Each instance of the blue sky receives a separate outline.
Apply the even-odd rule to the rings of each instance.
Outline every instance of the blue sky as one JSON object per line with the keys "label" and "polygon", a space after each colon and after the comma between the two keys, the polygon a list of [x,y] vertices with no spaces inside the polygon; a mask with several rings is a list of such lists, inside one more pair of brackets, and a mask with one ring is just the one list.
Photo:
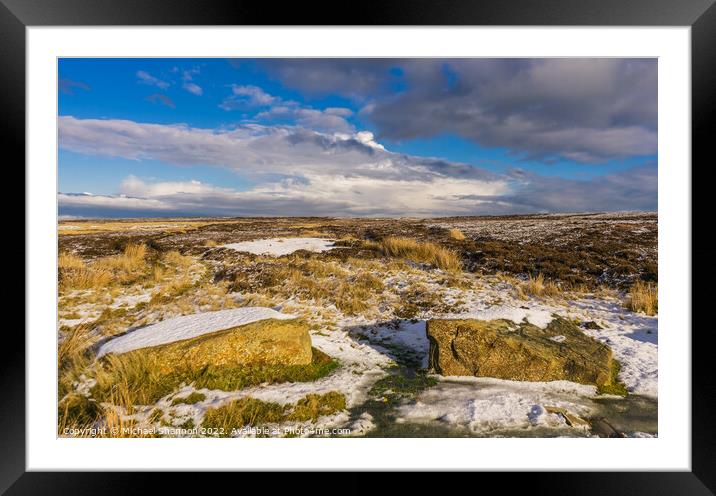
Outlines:
{"label": "blue sky", "polygon": [[58,66],[59,160],[59,214],[91,217],[197,215],[325,215],[348,216],[391,215],[439,216],[566,211],[656,210],[656,60],[640,59],[91,59],[60,59]]}

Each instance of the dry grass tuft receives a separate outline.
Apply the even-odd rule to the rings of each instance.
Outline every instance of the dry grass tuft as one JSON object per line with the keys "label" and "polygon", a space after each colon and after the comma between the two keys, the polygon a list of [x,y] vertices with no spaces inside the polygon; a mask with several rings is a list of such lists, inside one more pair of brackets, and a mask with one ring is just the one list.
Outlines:
{"label": "dry grass tuft", "polygon": [[97,269],[93,267],[87,267],[79,269],[59,269],[59,286],[61,291],[75,289],[89,289],[103,287],[109,284],[112,279],[112,273],[104,269]]}
{"label": "dry grass tuft", "polygon": [[249,426],[256,426],[287,421],[316,421],[319,417],[336,413],[346,408],[346,397],[335,390],[324,394],[309,394],[293,405],[281,405],[277,403],[263,401],[250,397],[246,397],[235,400],[221,407],[208,409],[201,424],[204,428],[222,430],[224,436],[231,436],[233,431]]}
{"label": "dry grass tuft", "polygon": [[246,426],[255,426],[260,424],[280,422],[283,418],[285,407],[279,404],[271,402],[266,402],[249,397],[245,397],[233,401],[228,404],[221,407],[208,409],[203,419],[202,424],[203,428],[223,430],[225,436],[231,436],[231,429],[240,429]]}
{"label": "dry grass tuft", "polygon": [[563,292],[562,288],[552,281],[546,280],[541,273],[534,277],[530,275],[527,281],[519,283],[516,289],[519,297],[525,299],[530,296],[541,297],[550,297],[555,298],[561,296]]}
{"label": "dry grass tuft", "polygon": [[85,264],[81,257],[71,253],[67,252],[63,252],[59,254],[58,261],[58,269],[63,270],[80,270],[85,268]]}
{"label": "dry grass tuft", "polygon": [[218,246],[218,245],[217,241],[213,240],[208,240],[204,242],[204,247],[214,247]]}
{"label": "dry grass tuft", "polygon": [[152,269],[152,278],[155,283],[158,283],[162,281],[165,277],[167,272],[165,268],[160,265],[155,265]]}
{"label": "dry grass tuft", "polygon": [[96,267],[119,272],[130,273],[135,272],[143,268],[145,264],[145,258],[147,251],[146,245],[142,244],[128,244],[125,248],[122,254],[114,256],[102,258],[95,263]]}
{"label": "dry grass tuft", "polygon": [[371,307],[370,297],[371,293],[364,288],[346,282],[340,284],[335,295],[334,300],[336,307],[342,312],[347,315],[357,315]]}
{"label": "dry grass tuft", "polygon": [[85,353],[98,339],[89,326],[83,324],[79,324],[62,335],[58,348],[58,369],[68,369],[74,364],[81,362]]}
{"label": "dry grass tuft", "polygon": [[311,420],[315,422],[319,417],[332,414],[346,409],[346,398],[342,393],[335,391],[331,391],[322,395],[318,394],[309,394],[297,402],[290,413],[286,416],[288,421],[304,421]]}
{"label": "dry grass tuft", "polygon": [[85,263],[80,257],[67,253],[61,253],[58,259],[59,285],[61,291],[76,289],[89,289],[104,288],[115,282],[122,284],[132,283],[148,276],[156,281],[160,280],[164,275],[160,269],[154,270],[157,266],[151,267],[147,264],[147,246],[143,244],[128,244],[122,254],[104,257],[90,263]]}
{"label": "dry grass tuft", "polygon": [[182,268],[190,267],[193,263],[193,259],[189,256],[181,255],[177,250],[172,250],[163,255],[163,259],[165,263],[176,266]]}
{"label": "dry grass tuft", "polygon": [[430,242],[420,242],[411,238],[389,236],[383,239],[380,246],[384,254],[391,256],[409,259],[414,261],[427,263],[449,272],[458,272],[462,270],[462,265],[459,256],[451,250]]}
{"label": "dry grass tuft", "polygon": [[461,241],[462,240],[466,239],[465,235],[458,229],[454,228],[449,230],[449,237],[455,240]]}
{"label": "dry grass tuft", "polygon": [[631,288],[625,301],[625,306],[630,310],[636,312],[641,312],[650,316],[656,315],[658,311],[658,287],[654,284],[637,281]]}

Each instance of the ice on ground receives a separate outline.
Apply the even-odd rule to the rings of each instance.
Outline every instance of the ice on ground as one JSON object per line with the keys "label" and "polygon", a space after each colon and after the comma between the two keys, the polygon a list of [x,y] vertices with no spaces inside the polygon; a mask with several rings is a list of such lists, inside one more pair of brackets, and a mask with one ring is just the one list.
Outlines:
{"label": "ice on ground", "polygon": [[267,255],[280,256],[289,254],[299,250],[306,250],[314,252],[323,252],[335,248],[334,242],[328,239],[307,237],[305,238],[277,238],[248,241],[222,245],[223,248],[228,248],[243,252],[247,252],[259,255]]}
{"label": "ice on ground", "polygon": [[259,307],[245,307],[239,308],[195,314],[172,318],[135,330],[116,338],[112,339],[101,346],[98,352],[98,358],[108,353],[122,353],[146,347],[155,346],[192,338],[205,334],[218,331],[267,319],[293,319],[293,315],[281,313],[269,308]]}
{"label": "ice on ground", "polygon": [[350,425],[350,436],[363,436],[377,427],[373,420],[373,416],[369,412],[365,412]]}
{"label": "ice on ground", "polygon": [[398,408],[397,414],[402,422],[424,422],[437,421],[468,428],[474,432],[485,432],[498,429],[541,427],[550,427],[555,428],[568,427],[561,416],[547,412],[546,406],[563,408],[579,416],[588,416],[592,409],[587,405],[589,397],[594,395],[594,387],[581,385],[565,381],[541,382],[530,382],[508,381],[490,378],[465,378],[461,380],[450,378],[423,392],[414,404],[404,405]]}

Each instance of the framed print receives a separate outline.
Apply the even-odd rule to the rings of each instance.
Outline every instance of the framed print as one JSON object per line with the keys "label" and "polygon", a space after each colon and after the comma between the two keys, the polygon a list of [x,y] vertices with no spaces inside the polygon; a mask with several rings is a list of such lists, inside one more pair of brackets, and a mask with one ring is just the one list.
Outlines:
{"label": "framed print", "polygon": [[695,221],[707,207],[693,164],[705,158],[713,111],[715,8],[710,1],[599,3],[586,2],[486,3],[397,2],[357,13],[350,26],[289,10],[274,14],[256,4],[161,2],[2,2],[2,39],[8,148],[17,150],[26,171],[26,334],[6,349],[3,413],[8,459],[3,465],[2,489],[9,493],[126,490],[135,474],[106,474],[118,471],[435,471],[529,471],[518,479],[540,492],[712,494],[714,465],[709,334],[699,322],[708,293],[693,286],[693,258],[713,235]]}

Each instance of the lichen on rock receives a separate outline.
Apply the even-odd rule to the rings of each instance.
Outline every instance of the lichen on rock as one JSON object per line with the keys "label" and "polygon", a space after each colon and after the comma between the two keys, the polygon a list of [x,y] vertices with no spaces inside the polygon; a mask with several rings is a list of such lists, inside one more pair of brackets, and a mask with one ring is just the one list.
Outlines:
{"label": "lichen on rock", "polygon": [[573,323],[556,315],[551,323],[543,329],[526,322],[519,324],[503,319],[491,320],[460,319],[428,321],[426,330],[430,345],[429,358],[429,367],[439,374],[450,376],[475,376],[524,381],[545,381],[566,380],[579,383],[600,386],[608,385],[615,381],[612,352],[609,347],[585,334]]}

